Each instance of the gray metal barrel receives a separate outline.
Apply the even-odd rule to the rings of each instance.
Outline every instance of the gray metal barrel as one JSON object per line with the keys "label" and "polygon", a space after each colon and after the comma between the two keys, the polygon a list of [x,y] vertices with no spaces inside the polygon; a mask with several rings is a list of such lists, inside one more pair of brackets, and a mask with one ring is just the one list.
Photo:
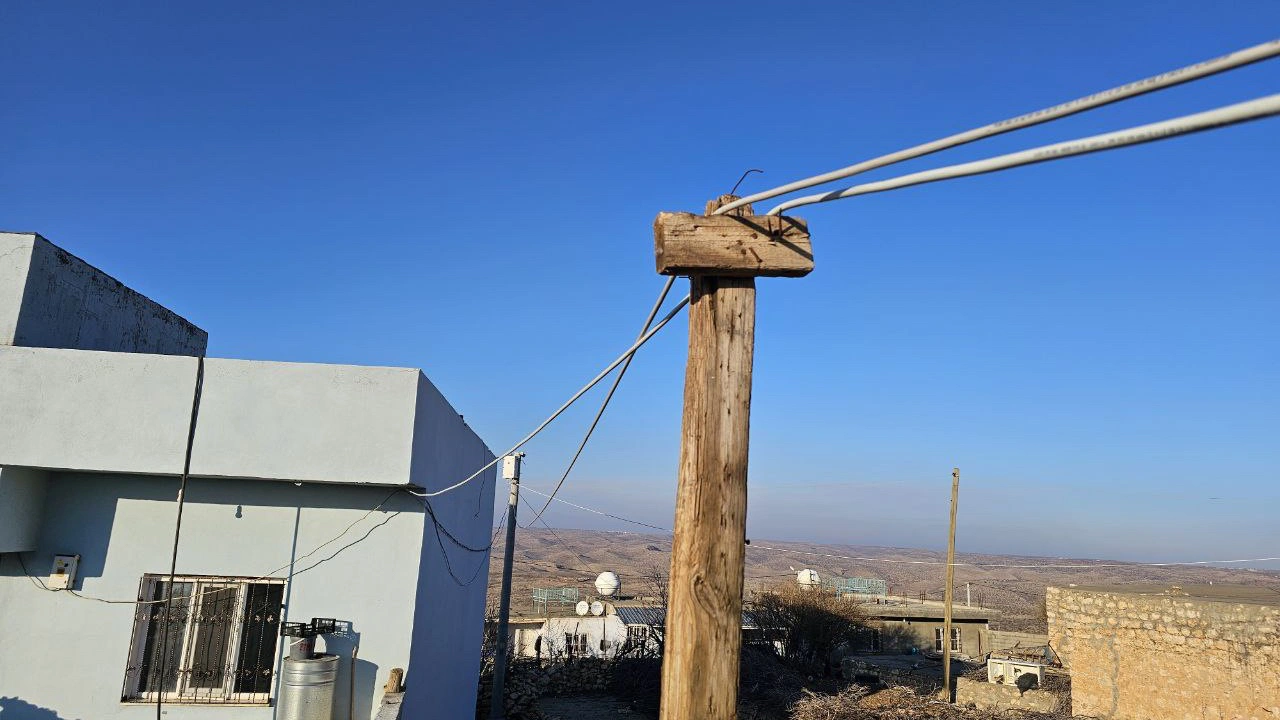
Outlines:
{"label": "gray metal barrel", "polygon": [[286,658],[283,663],[279,705],[280,709],[279,720],[332,720],[334,693],[338,664],[338,656],[321,654],[309,659]]}

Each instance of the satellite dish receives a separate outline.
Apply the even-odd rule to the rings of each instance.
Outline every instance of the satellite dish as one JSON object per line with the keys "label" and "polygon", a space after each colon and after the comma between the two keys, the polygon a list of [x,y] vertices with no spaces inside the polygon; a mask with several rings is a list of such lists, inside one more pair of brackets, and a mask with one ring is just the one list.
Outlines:
{"label": "satellite dish", "polygon": [[[599,601],[593,601],[590,606],[590,613],[595,616],[600,616],[604,614],[604,605]],[[581,604],[586,604],[583,600]]]}
{"label": "satellite dish", "polygon": [[605,571],[598,576],[595,582],[595,586],[599,595],[606,597],[610,597],[616,594],[620,589],[620,580],[617,574],[611,571]]}
{"label": "satellite dish", "polygon": [[576,614],[580,616],[586,616],[590,609],[588,602],[584,600],[577,602],[575,608]]}
{"label": "satellite dish", "polygon": [[803,569],[797,573],[797,582],[801,587],[810,588],[820,585],[820,578],[818,573],[811,569]]}

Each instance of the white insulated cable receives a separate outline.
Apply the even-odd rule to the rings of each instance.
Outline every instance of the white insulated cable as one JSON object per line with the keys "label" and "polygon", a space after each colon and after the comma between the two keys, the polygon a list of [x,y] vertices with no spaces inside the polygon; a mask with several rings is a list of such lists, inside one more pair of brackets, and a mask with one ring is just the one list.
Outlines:
{"label": "white insulated cable", "polygon": [[869,160],[834,171],[804,179],[745,197],[720,207],[712,214],[722,214],[746,204],[775,197],[937,152],[985,138],[1050,121],[1123,100],[1213,75],[1280,55],[1280,39],[1276,39],[1219,57],[1143,79],[1009,119],[990,124]]}
{"label": "white insulated cable", "polygon": [[923,171],[884,180],[857,185],[840,190],[800,197],[780,204],[769,211],[768,215],[776,215],[795,207],[960,177],[982,174],[1031,164],[1160,140],[1280,114],[1280,93],[1212,110],[1121,130],[1043,146],[976,161]]}
{"label": "white insulated cable", "polygon": [[642,346],[658,332],[689,303],[691,297],[687,295],[647,332],[642,335],[624,352],[589,382],[581,388],[561,406],[532,431],[508,450],[498,456],[466,478],[445,488],[432,492],[421,492],[407,491],[418,497],[435,497],[449,492],[465,485],[481,475],[486,470],[498,463],[502,458],[515,452],[536,436],[586,393],[619,366],[625,362]]}
{"label": "white insulated cable", "polygon": [[[631,355],[621,367],[612,385],[604,397],[598,410],[564,472],[541,509],[537,511],[534,518],[526,523],[524,527],[530,527],[541,518],[575,466],[581,456],[629,368],[635,355]],[[676,279],[675,275],[668,277],[639,334],[642,337],[649,329],[666,298]]]}

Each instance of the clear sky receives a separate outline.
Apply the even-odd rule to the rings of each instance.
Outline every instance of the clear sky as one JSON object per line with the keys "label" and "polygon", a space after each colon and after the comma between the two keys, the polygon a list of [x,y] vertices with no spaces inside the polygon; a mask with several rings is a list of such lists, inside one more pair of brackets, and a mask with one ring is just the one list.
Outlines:
{"label": "clear sky", "polygon": [[[208,329],[212,356],[422,367],[496,452],[506,448],[631,342],[662,281],[653,271],[651,220],[659,210],[698,209],[752,167],[766,170],[742,185],[750,192],[1215,56],[1280,35],[1278,2],[504,3],[20,2],[0,9],[0,228],[37,231]],[[959,549],[1150,560],[1280,555],[1280,193],[1280,120],[1272,119],[1172,141],[807,208],[818,267],[809,278],[760,281],[748,531],[754,537],[922,547],[944,546],[950,468],[962,467]],[[671,524],[687,326],[677,322],[641,353],[564,497],[667,527]],[[1172,117],[1280,91],[1279,60],[877,172],[872,179]],[[594,408],[586,404],[527,449],[526,484],[545,490],[556,478]],[[548,517],[554,525],[625,529],[624,525],[560,507]]]}

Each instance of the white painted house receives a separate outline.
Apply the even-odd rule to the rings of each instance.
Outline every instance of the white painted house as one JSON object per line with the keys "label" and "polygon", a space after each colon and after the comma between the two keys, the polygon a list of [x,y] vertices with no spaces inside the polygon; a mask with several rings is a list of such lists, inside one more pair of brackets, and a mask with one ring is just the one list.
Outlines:
{"label": "white painted house", "polygon": [[[333,718],[368,720],[375,713],[391,668],[407,669],[404,718],[472,718],[482,633],[495,474],[491,471],[426,506],[408,490],[439,489],[469,475],[494,456],[434,386],[416,369],[204,359],[206,333],[33,234],[0,233],[0,718],[7,720],[150,718],[159,699],[168,719],[274,718],[278,709],[283,622],[334,617],[338,630],[319,637],[316,648],[340,656]],[[178,513],[177,493],[187,451],[193,408],[197,408],[178,549],[173,611],[163,612]]]}

